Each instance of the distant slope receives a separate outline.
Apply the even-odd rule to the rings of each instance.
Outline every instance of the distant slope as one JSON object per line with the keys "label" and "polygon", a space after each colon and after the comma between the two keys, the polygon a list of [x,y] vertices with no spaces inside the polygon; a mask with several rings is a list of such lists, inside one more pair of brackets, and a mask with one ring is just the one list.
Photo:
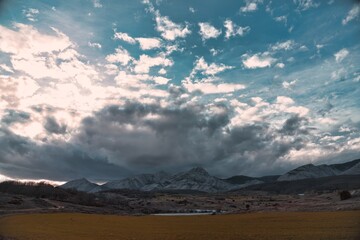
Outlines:
{"label": "distant slope", "polygon": [[280,176],[281,175],[272,175],[268,176],[265,176],[257,178],[257,179],[266,183],[271,182],[273,182],[277,180]]}
{"label": "distant slope", "polygon": [[291,181],[310,178],[315,178],[331,176],[335,176],[341,173],[340,171],[335,168],[331,167],[332,166],[324,165],[316,166],[312,164],[309,164],[302,166],[288,172],[277,179],[279,181]]}
{"label": "distant slope", "polygon": [[342,172],[347,170],[360,163],[360,159],[356,159],[358,160],[355,160],[343,163],[338,164],[334,164],[330,165],[332,167],[337,169]]}
{"label": "distant slope", "polygon": [[276,182],[259,184],[250,186],[238,191],[262,191],[274,193],[279,194],[289,194],[302,193],[310,191],[338,190],[342,190],[359,189],[360,185],[359,176],[353,175],[342,175],[338,176],[333,176],[327,177],[306,179],[290,181],[280,181]]}
{"label": "distant slope", "polygon": [[354,160],[346,163],[326,165],[327,164],[319,165],[307,164],[294,169],[280,176],[276,181],[291,181],[303,179],[314,178],[318,178],[331,176],[342,175],[353,175],[360,174],[358,167],[355,167],[360,163],[360,159]]}
{"label": "distant slope", "polygon": [[348,169],[340,174],[345,175],[360,175],[360,162],[358,163],[349,169]]}
{"label": "distant slope", "polygon": [[254,180],[256,180],[262,182],[272,182],[277,180],[280,176],[281,175],[275,175],[259,177],[251,177],[243,175],[239,175],[237,176],[233,176],[223,180],[231,184],[236,184],[240,185],[245,184],[249,184],[250,182],[254,182]]}
{"label": "distant slope", "polygon": [[229,183],[232,184],[244,184],[249,181],[255,180],[257,178],[241,175],[237,175],[239,176],[233,176],[229,178],[225,179],[224,180],[224,181]]}

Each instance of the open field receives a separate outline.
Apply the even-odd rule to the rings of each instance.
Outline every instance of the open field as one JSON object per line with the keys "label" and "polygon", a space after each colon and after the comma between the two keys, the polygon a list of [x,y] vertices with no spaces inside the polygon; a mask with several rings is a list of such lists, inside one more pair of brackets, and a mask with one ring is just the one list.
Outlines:
{"label": "open field", "polygon": [[84,239],[88,240],[95,239],[120,239],[124,240],[131,239],[157,240],[162,239],[170,240],[175,239],[191,240],[206,239],[252,239],[256,240],[269,239],[281,240],[286,239],[298,240],[303,239],[325,239],[360,239],[360,211],[339,211],[337,212],[277,212],[206,216],[125,216],[103,215],[71,213],[36,214],[4,216],[0,219],[0,235],[20,240],[30,239],[43,240]]}

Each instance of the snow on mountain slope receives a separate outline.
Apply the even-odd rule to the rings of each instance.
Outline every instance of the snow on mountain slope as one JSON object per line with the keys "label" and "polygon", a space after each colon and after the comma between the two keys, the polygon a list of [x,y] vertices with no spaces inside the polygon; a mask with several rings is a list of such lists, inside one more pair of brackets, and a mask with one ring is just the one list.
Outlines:
{"label": "snow on mountain slope", "polygon": [[79,191],[89,192],[93,192],[93,190],[94,190],[100,187],[100,186],[96,184],[91,182],[84,178],[80,178],[82,179],[78,179],[70,181],[60,186],[61,188],[68,189],[75,189]]}
{"label": "snow on mountain slope", "polygon": [[111,189],[127,189],[147,191],[160,190],[193,190],[207,192],[219,192],[242,188],[250,185],[262,183],[262,181],[248,177],[248,181],[245,181],[240,184],[233,184],[226,181],[210,175],[204,168],[197,167],[188,171],[179,173],[173,176],[163,171],[153,174],[143,174],[119,180],[111,181],[101,185],[94,184],[85,179],[80,179],[71,181],[61,186],[64,188],[74,188],[80,191],[90,192],[93,193]]}
{"label": "snow on mountain slope", "polygon": [[310,178],[317,178],[338,175],[342,172],[337,169],[327,165],[322,165],[316,166],[312,164],[307,164],[290,171],[283,175],[278,178],[277,181],[291,181]]}
{"label": "snow on mountain slope", "polygon": [[170,175],[164,172],[160,172],[156,174],[143,174],[132,177],[127,178],[120,180],[108,182],[104,186],[111,189],[131,189],[147,191],[156,190],[194,190],[208,192],[216,192],[229,190],[233,188],[238,185],[229,184],[222,180],[212,176],[202,168],[197,167],[190,170],[190,171],[179,173],[173,176]]}
{"label": "snow on mountain slope", "polygon": [[119,180],[111,181],[102,186],[106,187],[110,189],[126,189],[143,190],[147,191],[157,189],[161,189],[163,185],[164,185],[166,181],[171,175],[165,172],[157,172],[159,173],[151,174],[141,174],[136,176],[123,179]]}
{"label": "snow on mountain slope", "polygon": [[207,192],[215,192],[224,191],[232,189],[235,186],[222,180],[212,176],[204,169],[199,167],[196,167],[186,172],[180,173],[175,175],[169,179],[170,184],[168,184],[163,188],[173,190],[178,189],[195,190]]}
{"label": "snow on mountain slope", "polygon": [[193,190],[207,192],[221,192],[243,188],[252,185],[276,181],[292,181],[304,179],[326,177],[340,175],[355,175],[360,174],[360,160],[354,160],[354,161],[337,164],[316,166],[312,164],[305,165],[292,170],[281,176],[250,177],[246,176],[234,176],[227,179],[220,179],[209,174],[205,169],[198,167],[192,169],[188,171],[172,175],[162,171],[154,174],[143,174],[118,180],[108,182],[100,186],[85,179],[79,179],[71,181],[61,186],[64,188],[74,188],[80,191],[91,192],[98,192],[110,189],[128,189],[145,191],[160,190]]}

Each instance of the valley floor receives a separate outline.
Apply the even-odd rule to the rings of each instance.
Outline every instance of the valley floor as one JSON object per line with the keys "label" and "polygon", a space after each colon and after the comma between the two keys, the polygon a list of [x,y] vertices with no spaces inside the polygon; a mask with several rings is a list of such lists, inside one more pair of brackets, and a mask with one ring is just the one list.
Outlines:
{"label": "valley floor", "polygon": [[275,239],[279,240],[286,239],[299,240],[320,239],[340,239],[344,240],[359,239],[360,235],[360,211],[338,211],[336,212],[277,212],[234,214],[229,215],[187,216],[123,216],[71,213],[54,213],[1,216],[0,221],[0,235],[11,239],[21,240],[32,239],[43,240],[84,239],[88,240],[97,239],[109,240],[116,239],[159,240],[164,239],[169,240],[182,239],[193,240],[205,239],[238,240],[245,239],[250,240]]}
{"label": "valley floor", "polygon": [[45,213],[62,212],[123,215],[142,215],[172,213],[196,213],[199,211],[233,214],[255,212],[306,212],[329,211],[352,211],[360,210],[360,199],[359,190],[352,191],[352,198],[341,201],[337,191],[326,193],[313,193],[284,195],[270,194],[262,192],[234,193],[229,192],[227,193],[209,194],[205,193],[162,193],[121,191],[114,193],[99,193],[95,196],[104,200],[99,200],[96,205],[93,204],[87,205],[87,201],[75,203],[75,202],[58,201],[47,198],[40,198],[4,193],[0,193],[0,216],[3,215],[27,213]]}

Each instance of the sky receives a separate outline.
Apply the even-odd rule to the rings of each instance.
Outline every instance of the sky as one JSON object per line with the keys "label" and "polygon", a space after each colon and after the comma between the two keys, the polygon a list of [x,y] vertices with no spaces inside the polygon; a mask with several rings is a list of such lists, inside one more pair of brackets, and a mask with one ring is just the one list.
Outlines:
{"label": "sky", "polygon": [[186,0],[182,1],[159,0],[125,1],[108,0],[50,1],[6,1],[0,1],[0,179],[47,179],[53,181],[65,181],[82,177],[98,181],[111,180],[142,173],[151,173],[162,170],[173,173],[200,166],[219,178],[237,175],[258,176],[280,174],[304,164],[328,164],[348,161],[360,158],[360,2],[352,0],[309,0],[277,1],[273,0],[215,1]]}

